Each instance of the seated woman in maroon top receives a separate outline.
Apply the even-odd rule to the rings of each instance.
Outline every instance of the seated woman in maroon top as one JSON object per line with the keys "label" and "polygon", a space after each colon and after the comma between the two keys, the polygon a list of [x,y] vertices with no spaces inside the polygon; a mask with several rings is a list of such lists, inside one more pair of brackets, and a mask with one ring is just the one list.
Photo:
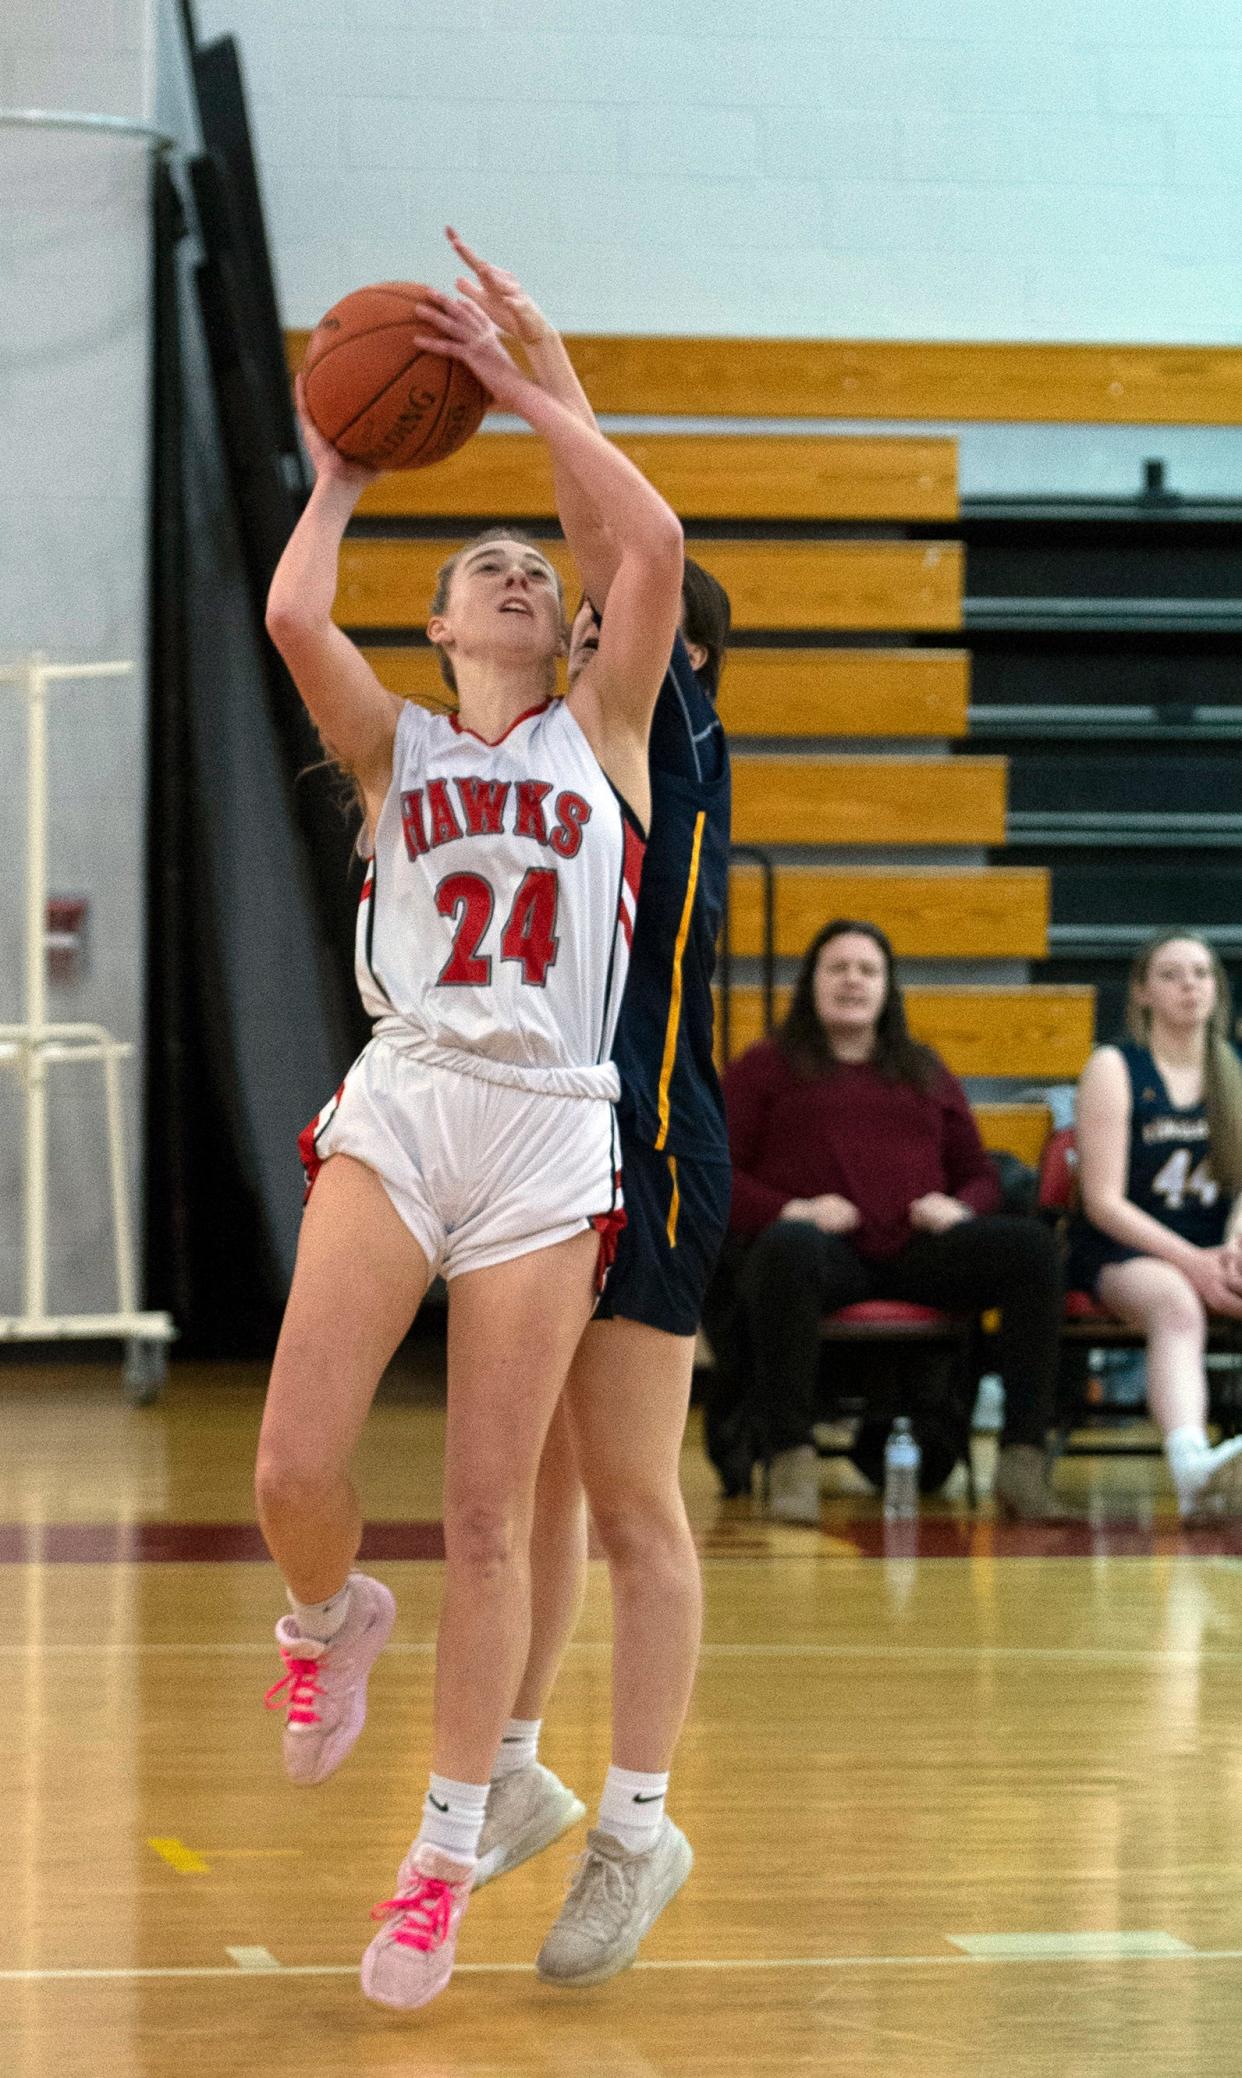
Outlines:
{"label": "seated woman in maroon top", "polygon": [[723,1081],[733,1167],[732,1231],[748,1243],[739,1277],[761,1415],[769,1437],[771,1512],[784,1520],[818,1521],[817,1467],[812,1442],[822,1314],[874,1297],[901,1299],[956,1312],[1000,1308],[999,1362],[1006,1389],[1006,1416],[995,1486],[1000,1503],[1025,1519],[1056,1519],[1065,1513],[1047,1487],[1043,1452],[1054,1387],[1062,1304],[1060,1269],[1053,1235],[1037,1220],[999,1213],[1000,1187],[960,1085],[931,1050],[910,1038],[888,939],[872,925],[837,919],[820,931],[803,958],[789,1013],[773,1038],[754,1046],[731,1065]]}

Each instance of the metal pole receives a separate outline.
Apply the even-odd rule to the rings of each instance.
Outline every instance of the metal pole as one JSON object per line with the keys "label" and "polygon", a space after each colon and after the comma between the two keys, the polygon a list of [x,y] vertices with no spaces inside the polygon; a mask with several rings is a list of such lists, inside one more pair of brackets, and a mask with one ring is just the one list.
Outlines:
{"label": "metal pole", "polygon": [[47,1144],[46,1067],[41,1046],[46,1015],[45,952],[47,857],[47,729],[45,657],[37,652],[28,661],[25,677],[27,708],[27,767],[25,1016],[28,1038],[25,1062],[24,1261],[24,1310],[28,1318],[43,1319],[46,1309]]}
{"label": "metal pole", "polygon": [[118,1065],[121,1049],[110,1045],[103,1055],[110,1175],[114,1222],[118,1309],[122,1313],[133,1313],[136,1307],[132,1245],[124,1158],[122,1109]]}

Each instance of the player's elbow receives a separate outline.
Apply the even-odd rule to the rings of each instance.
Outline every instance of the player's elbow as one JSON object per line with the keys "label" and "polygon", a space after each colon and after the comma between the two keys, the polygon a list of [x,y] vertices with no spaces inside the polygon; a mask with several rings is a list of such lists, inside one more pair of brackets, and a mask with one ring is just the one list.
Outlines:
{"label": "player's elbow", "polygon": [[1090,1223],[1107,1231],[1118,1211],[1125,1203],[1124,1196],[1114,1189],[1098,1187],[1080,1176],[1080,1199],[1083,1212]]}
{"label": "player's elbow", "polygon": [[681,522],[670,507],[664,505],[653,525],[652,554],[676,566],[679,576],[684,562],[684,531]]}
{"label": "player's elbow", "polygon": [[665,590],[680,603],[684,572],[684,534],[681,523],[672,509],[666,507],[653,518],[650,529],[646,531],[639,550],[646,585]]}
{"label": "player's elbow", "polygon": [[287,659],[295,655],[315,634],[315,624],[304,608],[274,584],[269,592],[265,615],[265,628],[276,649]]}

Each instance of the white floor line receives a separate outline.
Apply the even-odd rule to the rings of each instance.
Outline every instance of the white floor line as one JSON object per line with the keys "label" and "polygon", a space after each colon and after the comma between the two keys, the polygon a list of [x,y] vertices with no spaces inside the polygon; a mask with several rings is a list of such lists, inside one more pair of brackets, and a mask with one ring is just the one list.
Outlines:
{"label": "white floor line", "polygon": [[280,1970],[281,1965],[266,1947],[252,1946],[229,1946],[225,1951],[240,1970],[272,1972]]}
{"label": "white floor line", "polygon": [[[982,1969],[1051,1963],[1098,1967],[1100,1963],[1183,1964],[1242,1960],[1242,1949],[1200,1950],[1188,1949],[1155,1954],[1092,1954],[971,1956],[963,1953],[902,1956],[857,1956],[726,1959],[684,1959],[639,1961],[632,1967],[639,1971],[674,1973],[705,1972],[764,1972],[790,1970],[915,1969],[939,1968]],[[279,1977],[328,1977],[357,1975],[357,1962],[333,1965],[195,1966],[0,1970],[0,1982],[54,1982],[213,1979],[271,1979]],[[533,1975],[533,1961],[502,1963],[457,1963],[454,1975]]]}

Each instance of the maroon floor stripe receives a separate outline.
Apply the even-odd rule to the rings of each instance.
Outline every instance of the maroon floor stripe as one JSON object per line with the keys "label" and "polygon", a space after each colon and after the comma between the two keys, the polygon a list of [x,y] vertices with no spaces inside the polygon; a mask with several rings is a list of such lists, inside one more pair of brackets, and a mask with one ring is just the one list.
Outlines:
{"label": "maroon floor stripe", "polygon": [[[124,1524],[90,1523],[0,1524],[0,1563],[111,1563],[176,1562],[219,1563],[267,1560],[269,1555],[258,1527],[246,1523],[140,1522]],[[437,1522],[406,1521],[368,1524],[360,1556],[365,1560],[425,1560],[443,1557],[443,1527]]]}
{"label": "maroon floor stripe", "polygon": [[[1056,1524],[1003,1523],[990,1518],[927,1514],[914,1523],[886,1523],[881,1516],[849,1517],[826,1513],[820,1528],[824,1535],[850,1544],[866,1558],[1081,1557],[1242,1556],[1242,1518],[1203,1528],[1184,1528],[1171,1516],[1155,1520],[1113,1519]],[[267,1561],[268,1554],[259,1530],[252,1524],[209,1522],[141,1522],[124,1524],[92,1523],[0,1524],[0,1563],[218,1563]],[[391,1521],[368,1524],[360,1553],[363,1562],[440,1560],[444,1554],[442,1523],[431,1521]],[[769,1559],[775,1554],[764,1524],[757,1520],[707,1526],[700,1534],[700,1545],[710,1557]],[[816,1551],[816,1531],[804,1532],[807,1553]],[[788,1551],[787,1532],[782,1532],[782,1555]]]}

